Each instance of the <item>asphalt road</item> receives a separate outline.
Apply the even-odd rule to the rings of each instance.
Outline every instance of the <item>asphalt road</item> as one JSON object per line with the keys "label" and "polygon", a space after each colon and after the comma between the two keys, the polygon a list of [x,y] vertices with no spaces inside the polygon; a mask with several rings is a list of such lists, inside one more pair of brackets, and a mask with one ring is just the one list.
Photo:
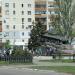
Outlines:
{"label": "asphalt road", "polygon": [[4,67],[0,67],[0,75],[66,75],[68,74],[61,73],[57,73],[53,71],[38,70],[36,68],[35,70],[31,69],[21,68],[7,67],[8,66]]}

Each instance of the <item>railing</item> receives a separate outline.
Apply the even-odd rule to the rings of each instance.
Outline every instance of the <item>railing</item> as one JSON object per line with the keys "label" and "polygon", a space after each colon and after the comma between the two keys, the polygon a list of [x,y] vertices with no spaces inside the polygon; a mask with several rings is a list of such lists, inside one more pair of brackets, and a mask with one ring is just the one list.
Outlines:
{"label": "railing", "polygon": [[8,56],[6,57],[0,57],[0,61],[4,61],[10,63],[31,63],[33,58],[31,57],[33,56],[25,56],[27,57],[23,56],[18,56],[16,57],[12,56]]}

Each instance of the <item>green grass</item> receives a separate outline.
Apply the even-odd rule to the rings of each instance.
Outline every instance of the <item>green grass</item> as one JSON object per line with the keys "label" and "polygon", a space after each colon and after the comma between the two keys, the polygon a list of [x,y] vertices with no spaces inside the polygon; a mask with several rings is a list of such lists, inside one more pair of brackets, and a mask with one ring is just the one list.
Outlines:
{"label": "green grass", "polygon": [[64,59],[60,59],[62,60],[57,59],[55,60],[40,60],[40,62],[49,62],[58,63],[56,62],[65,63],[73,63],[75,62],[71,59],[66,59],[68,60]]}
{"label": "green grass", "polygon": [[4,65],[5,63],[5,65],[10,63],[6,62],[7,61],[0,61],[0,65]]}
{"label": "green grass", "polygon": [[27,63],[28,62],[24,63],[20,63],[14,62],[16,63],[10,62],[11,63],[4,61],[0,61],[0,66],[5,65],[32,65],[34,63],[29,62]]}
{"label": "green grass", "polygon": [[30,68],[36,69],[47,70],[53,70],[59,72],[68,73],[74,75],[75,75],[75,66],[35,66]]}

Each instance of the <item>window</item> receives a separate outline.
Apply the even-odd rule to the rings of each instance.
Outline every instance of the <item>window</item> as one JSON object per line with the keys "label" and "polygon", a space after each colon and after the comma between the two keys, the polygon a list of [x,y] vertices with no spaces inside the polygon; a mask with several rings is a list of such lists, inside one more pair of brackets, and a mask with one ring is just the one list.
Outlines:
{"label": "window", "polygon": [[28,29],[28,27],[25,28]]}
{"label": "window", "polygon": [[14,9],[13,14],[14,16],[16,13]]}
{"label": "window", "polygon": [[28,22],[31,22],[31,18],[28,18]]}
{"label": "window", "polygon": [[42,8],[40,7],[46,8],[46,4],[35,4],[36,9],[37,8]]}
{"label": "window", "polygon": [[13,25],[13,29],[15,29],[15,25]]}
{"label": "window", "polygon": [[5,7],[9,7],[9,3],[5,3]]}
{"label": "window", "polygon": [[6,20],[4,20],[4,23],[6,23]]}
{"label": "window", "polygon": [[24,25],[22,25],[22,29],[24,29]]}
{"label": "window", "polygon": [[31,32],[28,32],[29,37],[31,34]]}
{"label": "window", "polygon": [[24,32],[22,32],[22,36],[24,36]]}
{"label": "window", "polygon": [[9,10],[6,10],[5,13],[7,15],[9,15]]}
{"label": "window", "polygon": [[5,32],[4,34],[4,38],[5,37],[9,36],[9,32]]}
{"label": "window", "polygon": [[35,14],[46,14],[46,11],[35,11]]}
{"label": "window", "polygon": [[31,15],[31,11],[28,11],[28,15]]}
{"label": "window", "polygon": [[31,30],[32,26],[33,25],[28,25],[28,29],[29,27]]}
{"label": "window", "polygon": [[22,24],[24,24],[24,18],[22,18]]}
{"label": "window", "polygon": [[9,25],[6,25],[6,29],[9,29]]}
{"label": "window", "polygon": [[22,11],[22,15],[24,15],[24,11]]}
{"label": "window", "polygon": [[51,15],[51,10],[50,13]]}
{"label": "window", "polygon": [[28,4],[28,7],[31,7],[31,4]]}
{"label": "window", "polygon": [[[2,13],[2,7],[0,7],[0,13]],[[1,18],[1,14],[0,16]]]}
{"label": "window", "polygon": [[23,9],[24,5],[24,4],[21,5]]}
{"label": "window", "polygon": [[15,3],[13,3],[13,8],[15,8]]}
{"label": "window", "polygon": [[24,42],[24,40],[21,41]]}

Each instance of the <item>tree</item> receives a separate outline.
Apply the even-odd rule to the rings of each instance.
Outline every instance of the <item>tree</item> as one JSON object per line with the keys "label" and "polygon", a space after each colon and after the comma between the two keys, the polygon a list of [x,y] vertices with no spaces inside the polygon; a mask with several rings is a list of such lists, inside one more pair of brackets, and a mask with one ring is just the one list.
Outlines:
{"label": "tree", "polygon": [[4,47],[6,51],[6,53],[8,56],[10,52],[9,51],[11,48],[10,41],[8,40],[4,43]]}
{"label": "tree", "polygon": [[63,28],[61,22],[61,15],[63,10],[62,6],[63,2],[62,4],[61,0],[55,0],[56,4],[56,7],[53,7],[58,10],[55,10],[55,14],[52,14],[51,17],[53,20],[51,23],[52,26],[54,30],[53,30],[56,34],[63,35]]}
{"label": "tree", "polygon": [[[67,39],[68,39],[69,44],[71,45],[72,40],[74,36],[73,27],[75,18],[74,20],[75,16],[74,18],[75,13],[74,15],[75,10],[74,9],[75,5],[72,9],[72,1],[74,0],[55,0],[58,8],[59,10],[60,11],[56,10],[58,11],[57,16],[56,18],[56,16],[52,18],[54,18],[54,19],[52,23],[52,25],[56,33],[63,36]],[[61,49],[59,48],[57,48],[57,53],[56,54],[60,56],[61,54]],[[61,47],[61,46],[60,45],[60,47]]]}
{"label": "tree", "polygon": [[31,31],[30,38],[28,44],[29,51],[30,50],[34,50],[33,51],[37,49],[40,45],[41,47],[42,42],[41,41],[41,37],[44,33],[46,28],[45,27],[41,22],[42,21],[38,21],[35,25],[34,27],[33,25],[33,29]]}
{"label": "tree", "polygon": [[[73,31],[72,27],[74,24],[74,16],[73,18],[74,14],[71,12],[73,12],[72,7],[72,1],[74,0],[62,0],[64,1],[60,0],[55,0],[59,9],[58,13],[59,12],[58,14],[59,18],[60,19],[55,18],[54,23],[54,25],[58,26],[55,28],[58,29],[57,32],[59,31],[59,33],[65,36],[69,41],[70,44],[71,42],[73,37],[72,34],[73,33],[72,29]],[[62,9],[62,10],[61,11],[61,9]],[[62,31],[61,32],[61,30],[62,30]]]}
{"label": "tree", "polygon": [[10,43],[10,42],[11,41],[7,40],[4,45],[4,48],[7,49],[11,48]]}

